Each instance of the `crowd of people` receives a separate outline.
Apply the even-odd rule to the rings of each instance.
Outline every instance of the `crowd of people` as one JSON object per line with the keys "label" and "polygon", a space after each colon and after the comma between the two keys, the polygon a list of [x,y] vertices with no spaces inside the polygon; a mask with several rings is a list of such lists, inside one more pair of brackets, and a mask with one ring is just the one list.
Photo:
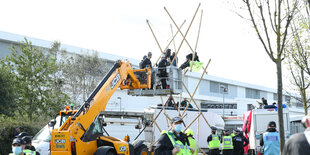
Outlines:
{"label": "crowd of people", "polygon": [[[175,117],[171,119],[170,126],[173,131],[167,131],[163,130],[156,146],[154,154],[157,155],[179,155],[186,154],[193,155],[191,154],[197,155],[199,150],[198,144],[195,140],[193,131],[188,128],[184,134],[182,128],[183,121],[181,117]],[[233,130],[233,133],[230,134],[229,130],[223,130],[223,134],[218,135],[217,128],[211,126],[211,134],[208,136],[207,141],[209,149],[208,155],[218,155],[222,152],[223,155],[244,155],[245,153],[244,147],[249,144],[249,140],[244,136],[242,131],[238,129]],[[282,155],[310,155],[310,114],[308,114],[303,121],[306,128],[305,132],[296,134],[291,136],[286,143]],[[274,121],[270,121],[267,126],[267,130],[260,136],[260,146],[262,146],[261,154],[268,155],[280,155],[280,149],[279,134],[276,128],[276,124]]]}
{"label": "crowd of people", "polygon": [[[172,131],[163,130],[156,146],[154,154],[157,155],[173,155],[190,154],[197,155],[199,151],[199,147],[193,135],[195,135],[191,129],[187,129],[185,133],[183,133],[182,128],[183,121],[181,117],[175,117],[171,119],[170,126]],[[228,130],[224,130],[222,137],[217,134],[217,128],[211,127],[212,131],[211,135],[208,136],[207,141],[209,149],[209,155],[219,155],[221,149],[223,154],[224,155],[244,155],[244,146],[248,145],[248,140],[244,137],[242,132],[239,130],[234,130],[234,133],[230,134]]]}
{"label": "crowd of people", "polygon": [[[158,72],[157,76],[159,77],[161,84],[161,88],[164,89],[168,89],[169,87],[169,85],[167,85],[168,74],[166,70],[166,67],[171,65],[177,67],[178,61],[178,57],[177,57],[175,52],[172,52],[171,54],[171,49],[167,49],[161,56],[158,65],[157,63],[155,64],[158,68]],[[152,52],[148,52],[148,54],[143,56],[143,59],[140,61],[139,66],[140,69],[149,68],[152,70],[151,87],[152,90],[155,82],[154,79],[154,71],[152,67],[152,63],[151,60],[152,56]],[[199,61],[199,59],[197,53],[193,54],[191,53],[187,55],[186,56],[186,61],[178,68],[182,69],[186,69],[185,68],[190,66],[190,62],[193,61]]]}
{"label": "crowd of people", "polygon": [[33,146],[32,145],[32,138],[29,134],[25,132],[21,132],[21,131],[20,127],[17,127],[14,133],[14,137],[15,137],[12,142],[12,153],[8,154],[11,155],[40,155],[40,153],[36,151],[35,147]]}

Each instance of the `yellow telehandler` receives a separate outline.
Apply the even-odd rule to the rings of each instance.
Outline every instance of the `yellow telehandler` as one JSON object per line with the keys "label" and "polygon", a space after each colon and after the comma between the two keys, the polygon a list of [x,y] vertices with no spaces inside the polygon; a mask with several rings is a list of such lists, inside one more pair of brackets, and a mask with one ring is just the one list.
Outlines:
{"label": "yellow telehandler", "polygon": [[140,155],[147,155],[148,153],[146,146],[142,141],[132,144],[129,143],[128,136],[123,140],[106,135],[103,127],[104,121],[100,114],[103,111],[105,111],[106,106],[110,98],[117,89],[117,88],[124,89],[146,89],[151,87],[151,69],[141,69],[133,70],[129,62],[130,61],[122,61],[118,60],[91,94],[89,97],[73,116],[71,116],[63,123],[59,129],[54,129],[51,133],[50,151],[51,155],[104,155],[106,154],[111,155],[119,154],[120,155],[127,155],[131,154]]}

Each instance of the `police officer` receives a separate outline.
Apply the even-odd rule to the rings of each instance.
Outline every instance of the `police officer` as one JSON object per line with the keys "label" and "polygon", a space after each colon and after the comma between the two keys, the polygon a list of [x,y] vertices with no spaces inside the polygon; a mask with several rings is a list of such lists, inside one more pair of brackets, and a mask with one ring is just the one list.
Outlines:
{"label": "police officer", "polygon": [[193,136],[193,132],[192,129],[187,129],[186,132],[186,134],[188,138],[190,145],[191,148],[195,150],[196,151],[192,154],[194,155],[198,155],[198,153],[199,149],[196,141]]}
{"label": "police officer", "polygon": [[36,152],[36,150],[34,146],[32,146],[32,140],[31,136],[25,136],[21,139],[25,142],[25,148],[23,152],[27,155],[40,155],[40,153],[38,152]]}
{"label": "police officer", "polygon": [[249,141],[242,135],[240,130],[239,129],[235,129],[234,131],[234,135],[235,135],[233,138],[233,150],[234,148],[233,154],[236,155],[243,155],[244,153],[244,146],[248,145]]}
{"label": "police officer", "polygon": [[8,154],[11,155],[24,155],[23,150],[25,145],[24,144],[23,140],[19,138],[15,138],[12,143],[12,151],[13,153]]}
{"label": "police officer", "polygon": [[279,134],[276,129],[276,123],[273,121],[272,121],[268,124],[266,132],[263,133],[260,138],[260,145],[264,147],[264,155],[279,155],[280,153],[279,138]]}
{"label": "police officer", "polygon": [[233,143],[232,138],[229,134],[229,130],[227,128],[225,131],[224,129],[224,134],[221,140],[222,144],[222,147],[223,155],[233,155]]}
{"label": "police officer", "polygon": [[171,119],[170,125],[172,129],[172,132],[164,131],[162,132],[158,142],[155,148],[155,150],[154,154],[157,155],[178,155],[187,154],[191,155],[194,151],[195,150],[191,149],[189,145],[190,145],[187,136],[181,131],[182,129],[182,125],[180,124],[184,121],[179,117],[175,117]]}
{"label": "police officer", "polygon": [[216,133],[217,128],[212,126],[211,127],[211,135],[209,135],[207,139],[209,150],[209,154],[212,155],[219,155],[220,151],[219,152],[220,142],[219,137]]}

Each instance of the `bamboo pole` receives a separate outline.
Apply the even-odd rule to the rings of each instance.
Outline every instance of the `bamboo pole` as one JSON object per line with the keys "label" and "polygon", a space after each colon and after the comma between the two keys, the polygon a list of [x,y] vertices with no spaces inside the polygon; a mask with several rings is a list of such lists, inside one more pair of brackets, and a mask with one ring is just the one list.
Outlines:
{"label": "bamboo pole", "polygon": [[[194,96],[199,86],[201,81],[202,81],[203,77],[206,72],[206,70],[208,67],[210,63],[211,59],[210,58],[206,66],[207,67],[205,67],[203,72],[197,85],[192,95],[191,96],[189,103],[193,100],[193,96]],[[188,108],[188,104],[186,108],[184,111]],[[197,107],[198,109],[198,106]]]}
{"label": "bamboo pole", "polygon": [[[184,83],[185,82],[182,82],[183,86],[190,96],[191,97],[192,97],[189,92]],[[194,99],[193,101],[197,108],[200,113],[201,111],[196,102],[195,101]],[[203,114],[202,115],[204,119],[210,128],[210,125]]]}
{"label": "bamboo pole", "polygon": [[[174,52],[176,52],[176,48],[175,41],[174,39],[173,42]],[[171,32],[172,36],[174,34],[173,31],[172,24],[170,24]],[[173,63],[172,61],[170,65],[171,65],[172,67]],[[178,32],[178,31],[177,30],[177,32]],[[169,58],[169,60],[170,60],[170,59]],[[176,64],[177,64],[177,63],[176,62]]]}
{"label": "bamboo pole", "polygon": [[155,40],[157,44],[160,49],[161,52],[164,53],[157,39],[157,38],[154,33],[149,23],[149,20],[146,20],[147,23],[150,29]]}
{"label": "bamboo pole", "polygon": [[[176,23],[166,8],[165,6],[164,8],[165,10],[169,16],[171,20],[172,20],[174,24],[178,29],[178,30],[183,37],[183,40],[182,40],[180,45],[176,53],[176,55],[177,55],[185,39],[185,43],[186,42],[189,44],[186,39],[186,37],[193,22],[200,6],[201,5],[199,2],[199,4],[192,19],[190,24],[184,36],[180,29],[177,25]],[[174,60],[173,58],[172,62],[174,61],[176,57],[174,57]]]}
{"label": "bamboo pole", "polygon": [[[171,119],[168,115],[169,114],[165,113],[163,114],[165,115],[167,120],[169,120],[170,123]],[[167,122],[167,124],[171,124],[169,123]]]}
{"label": "bamboo pole", "polygon": [[[206,72],[206,70],[208,67],[210,63],[211,59],[209,59],[208,63],[203,72],[201,77],[200,78],[200,79],[192,95],[191,96],[189,103],[194,99],[193,98],[193,97],[195,94],[198,88],[198,86],[199,86],[201,81],[203,77]],[[189,105],[190,104],[188,104],[184,110],[182,114],[183,115],[187,109]],[[200,108],[197,106],[196,104],[197,108]]]}
{"label": "bamboo pole", "polygon": [[155,125],[161,133],[161,131],[162,131],[158,124],[157,124],[155,119],[153,118],[152,118]]}
{"label": "bamboo pole", "polygon": [[[194,56],[195,58],[198,44],[198,42],[200,34],[201,24],[202,20],[203,10],[201,10],[201,16],[199,25],[197,38],[195,46],[195,50],[193,54],[192,61],[193,63],[194,60]],[[191,72],[192,70],[192,66],[194,65],[191,65],[190,70]]]}
{"label": "bamboo pole", "polygon": [[198,34],[195,46],[195,52],[196,52],[198,44],[199,37],[200,35],[201,26],[203,13],[203,10],[201,10],[201,16],[199,25]]}
{"label": "bamboo pole", "polygon": [[201,111],[192,122],[187,126],[186,127],[184,130],[185,131],[197,120],[202,113]]}
{"label": "bamboo pole", "polygon": [[[167,101],[163,106],[162,104],[162,109],[160,111],[156,116],[154,120],[156,120],[160,114],[163,110],[167,103]],[[151,126],[153,123],[152,121]],[[163,102],[162,101],[162,103],[163,103]]]}
{"label": "bamboo pole", "polygon": [[[178,110],[178,116],[182,116],[180,114],[180,110],[182,95],[182,93],[180,93],[179,101]],[[183,74],[182,77],[182,81],[184,81],[185,74],[186,74],[188,70],[186,69]]]}
{"label": "bamboo pole", "polygon": [[[156,37],[150,25],[148,20],[147,19],[147,23],[152,33],[154,38],[155,38],[156,42],[159,47],[162,54],[164,54],[164,51],[169,47],[172,42],[172,40],[173,42],[176,36],[179,32],[178,30],[173,37],[167,45],[164,50],[162,50]],[[154,63],[153,67],[157,64],[160,59],[160,55],[158,59],[157,59],[156,63]],[[185,19],[184,22],[181,24],[180,28],[182,28],[186,21]]]}

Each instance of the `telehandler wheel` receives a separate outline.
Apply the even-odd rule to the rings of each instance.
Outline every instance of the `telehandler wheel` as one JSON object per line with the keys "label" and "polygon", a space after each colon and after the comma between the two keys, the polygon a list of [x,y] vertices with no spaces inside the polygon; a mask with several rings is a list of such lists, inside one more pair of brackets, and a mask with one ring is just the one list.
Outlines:
{"label": "telehandler wheel", "polygon": [[94,155],[116,155],[116,152],[113,147],[109,146],[102,146],[98,148],[97,147],[96,153],[95,151]]}
{"label": "telehandler wheel", "polygon": [[135,155],[149,155],[149,152],[146,145],[143,145],[135,149]]}

